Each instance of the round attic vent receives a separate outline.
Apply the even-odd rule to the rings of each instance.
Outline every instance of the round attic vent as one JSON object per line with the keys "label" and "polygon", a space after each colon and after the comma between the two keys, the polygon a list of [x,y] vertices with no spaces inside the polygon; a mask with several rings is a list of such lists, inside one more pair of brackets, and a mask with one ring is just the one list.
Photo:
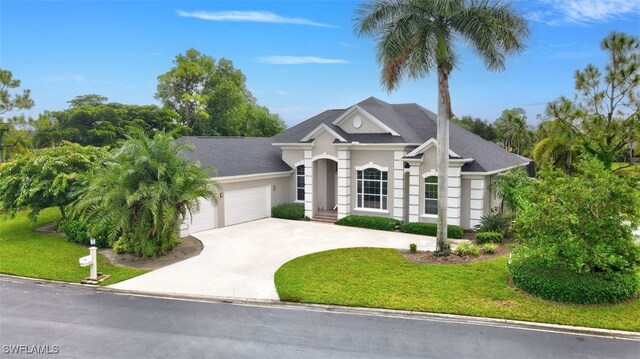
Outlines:
{"label": "round attic vent", "polygon": [[353,119],[353,126],[356,128],[360,128],[362,124],[362,120],[360,116],[355,116]]}

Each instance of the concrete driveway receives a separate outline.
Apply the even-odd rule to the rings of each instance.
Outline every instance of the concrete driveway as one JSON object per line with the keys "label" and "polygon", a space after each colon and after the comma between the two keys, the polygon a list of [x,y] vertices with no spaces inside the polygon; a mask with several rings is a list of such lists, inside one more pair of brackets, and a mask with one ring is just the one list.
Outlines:
{"label": "concrete driveway", "polygon": [[279,267],[294,258],[308,254],[332,249],[354,247],[372,247],[408,249],[410,243],[416,243],[419,250],[435,250],[435,238],[401,233],[370,230],[314,222],[294,221],[268,218],[241,224],[197,233],[192,235],[202,241],[204,248],[200,255],[111,286],[115,288],[147,292],[225,297],[240,299],[279,299],[274,284],[274,274]]}

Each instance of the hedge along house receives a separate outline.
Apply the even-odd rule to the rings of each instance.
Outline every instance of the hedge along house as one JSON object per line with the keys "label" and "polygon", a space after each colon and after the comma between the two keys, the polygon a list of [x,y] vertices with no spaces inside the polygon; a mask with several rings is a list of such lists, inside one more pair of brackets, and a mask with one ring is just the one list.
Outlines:
{"label": "hedge along house", "polygon": [[[213,176],[222,186],[221,197],[215,206],[207,201],[201,201],[201,211],[185,222],[182,232],[193,232],[225,226],[270,216],[270,208],[281,203],[296,202],[304,205],[306,216],[313,219],[338,219],[351,214],[389,217],[408,222],[435,222],[437,217],[436,114],[416,104],[390,104],[372,97],[346,109],[327,110],[271,138],[203,137],[184,137],[179,140],[194,143],[195,151],[184,156],[217,169]],[[448,222],[469,229],[479,223],[481,217],[500,204],[498,200],[489,188],[499,173],[518,166],[530,166],[531,160],[508,152],[497,145],[451,123],[448,180]]]}

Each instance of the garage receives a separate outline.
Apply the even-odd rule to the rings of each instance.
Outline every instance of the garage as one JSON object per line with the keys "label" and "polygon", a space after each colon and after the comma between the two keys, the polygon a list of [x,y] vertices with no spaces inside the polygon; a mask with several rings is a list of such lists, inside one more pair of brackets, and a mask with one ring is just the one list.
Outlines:
{"label": "garage", "polygon": [[200,209],[198,213],[194,214],[191,220],[188,215],[181,228],[181,235],[185,235],[212,229],[217,228],[217,207],[209,200],[202,198],[198,200]]}
{"label": "garage", "polygon": [[251,187],[224,191],[224,212],[225,226],[241,223],[262,218],[270,217],[271,205],[271,185]]}

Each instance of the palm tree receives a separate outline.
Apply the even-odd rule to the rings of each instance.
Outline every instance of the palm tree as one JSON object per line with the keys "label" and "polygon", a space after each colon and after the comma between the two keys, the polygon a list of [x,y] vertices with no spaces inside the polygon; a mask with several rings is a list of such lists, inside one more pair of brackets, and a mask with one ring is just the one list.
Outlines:
{"label": "palm tree", "polygon": [[87,222],[90,232],[98,233],[107,228],[109,241],[116,251],[133,253],[140,256],[153,256],[165,254],[176,242],[180,224],[187,212],[194,213],[198,211],[198,197],[215,199],[208,173],[197,164],[182,157],[179,153],[192,149],[191,144],[174,142],[171,135],[159,132],[152,138],[146,137],[141,129],[135,129],[124,143],[122,147],[113,151],[113,157],[106,161],[106,165],[97,172],[74,207],[74,213]]}
{"label": "palm tree", "polygon": [[531,144],[532,142],[532,135],[526,122],[526,119],[521,117],[512,117],[508,123],[508,127],[506,129],[504,133],[504,138],[507,140],[511,147],[511,150],[518,154],[522,154],[522,149]]}
{"label": "palm tree", "polygon": [[449,77],[458,60],[455,49],[456,39],[462,40],[469,44],[490,70],[504,70],[506,55],[521,52],[524,48],[524,40],[528,35],[527,23],[509,4],[498,1],[480,0],[375,0],[358,7],[355,31],[358,35],[372,37],[377,40],[377,60],[382,65],[381,80],[382,84],[389,92],[397,88],[402,77],[423,78],[435,69],[437,73],[438,87],[438,118],[437,122],[438,162],[438,228],[436,253],[440,255],[449,255],[449,248],[447,238],[447,173],[449,158],[449,120],[452,116],[449,88]]}

